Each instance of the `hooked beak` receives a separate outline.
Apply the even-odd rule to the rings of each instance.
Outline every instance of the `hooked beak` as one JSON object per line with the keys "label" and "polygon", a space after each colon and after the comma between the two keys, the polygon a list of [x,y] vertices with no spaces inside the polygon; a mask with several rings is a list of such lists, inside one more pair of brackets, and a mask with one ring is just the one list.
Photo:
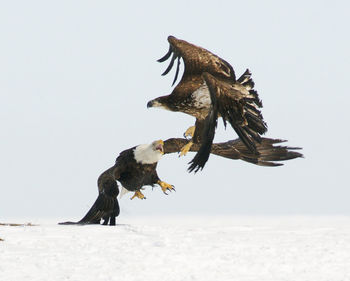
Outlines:
{"label": "hooked beak", "polygon": [[147,103],[147,108],[153,107],[153,100],[152,100]]}
{"label": "hooked beak", "polygon": [[163,140],[159,140],[157,141],[156,142],[156,147],[154,147],[162,153],[160,154],[164,154],[164,144]]}

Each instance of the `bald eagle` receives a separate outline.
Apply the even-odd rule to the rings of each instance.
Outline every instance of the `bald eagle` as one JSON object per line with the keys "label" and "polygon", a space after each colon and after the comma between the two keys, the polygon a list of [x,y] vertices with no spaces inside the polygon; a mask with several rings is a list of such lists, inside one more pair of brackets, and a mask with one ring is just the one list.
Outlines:
{"label": "bald eagle", "polygon": [[164,152],[164,143],[161,139],[148,144],[142,144],[123,151],[119,155],[115,161],[115,165],[103,172],[98,179],[98,197],[93,205],[84,217],[78,222],[65,222],[59,224],[93,224],[100,223],[101,219],[104,219],[103,224],[115,225],[115,219],[119,214],[120,210],[117,198],[119,191],[117,181],[119,181],[126,190],[135,192],[131,199],[137,198],[142,199],[146,198],[141,191],[142,187],[148,185],[153,186],[158,183],[164,193],[175,190],[173,186],[163,181],[158,177],[156,169],[157,164]]}
{"label": "bald eagle", "polygon": [[[103,224],[115,225],[117,216],[119,215],[119,206],[117,198],[119,191],[117,181],[119,181],[127,190],[135,192],[131,199],[136,198],[145,199],[144,195],[140,192],[142,187],[148,185],[152,186],[156,184],[160,185],[164,193],[175,190],[173,185],[168,184],[160,180],[156,171],[157,163],[162,155],[179,152],[189,141],[183,138],[171,138],[163,142],[160,140],[147,145],[140,145],[126,150],[120,153],[114,165],[101,174],[98,179],[98,197],[93,205],[86,215],[79,222],[65,222],[59,224],[99,224],[103,218]],[[211,148],[211,153],[225,158],[244,161],[261,166],[267,166],[272,167],[284,165],[280,162],[304,156],[296,150],[301,148],[276,145],[285,141],[277,139],[262,138],[261,142],[256,144],[256,148],[259,153],[252,153],[240,139],[232,140],[221,143],[214,143]],[[200,144],[194,142],[189,151],[197,152],[200,148]]]}
{"label": "bald eagle", "polygon": [[196,172],[203,168],[209,157],[218,117],[222,117],[225,128],[228,121],[241,140],[251,152],[257,153],[256,144],[261,142],[261,135],[267,131],[267,126],[263,119],[260,109],[262,105],[254,86],[250,71],[248,69],[236,80],[235,72],[229,63],[205,49],[169,35],[168,40],[170,45],[168,53],[158,61],[163,62],[172,56],[169,66],[162,75],[166,75],[172,68],[177,58],[177,66],[173,85],[176,81],[179,73],[180,59],[183,59],[185,66],[182,78],[171,94],[159,97],[148,102],[147,107],[157,107],[172,111],[186,113],[196,118],[195,125],[186,130],[185,136],[191,136],[192,140],[181,149],[180,156],[186,154],[194,143],[201,143],[200,149],[190,163],[188,170]]}

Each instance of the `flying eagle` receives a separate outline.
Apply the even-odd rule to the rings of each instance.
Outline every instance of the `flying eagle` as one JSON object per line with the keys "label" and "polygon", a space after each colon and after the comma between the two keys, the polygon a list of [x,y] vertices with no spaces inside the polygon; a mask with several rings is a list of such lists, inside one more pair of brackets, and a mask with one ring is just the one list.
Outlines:
{"label": "flying eagle", "polygon": [[123,151],[119,155],[116,160],[115,165],[103,172],[98,179],[98,197],[93,205],[84,217],[78,222],[65,222],[59,224],[89,224],[100,223],[101,219],[104,219],[103,224],[115,225],[115,217],[119,215],[119,206],[117,198],[119,191],[117,181],[119,181],[125,189],[135,192],[131,199],[137,198],[146,199],[141,191],[142,187],[148,185],[153,186],[158,183],[164,193],[175,190],[173,186],[163,181],[158,177],[156,169],[157,164],[164,152],[164,143],[161,139],[148,144],[142,144]]}
{"label": "flying eagle", "polygon": [[254,86],[250,71],[248,69],[236,80],[235,72],[229,63],[205,49],[169,35],[168,40],[170,45],[168,53],[158,61],[163,62],[172,56],[169,66],[162,75],[166,75],[172,68],[177,58],[177,67],[173,84],[177,81],[180,65],[180,59],[183,59],[185,66],[182,78],[170,95],[162,96],[148,102],[147,107],[159,107],[167,110],[186,113],[196,118],[195,125],[186,130],[185,136],[191,136],[192,140],[181,149],[180,156],[186,154],[194,143],[201,143],[200,149],[190,163],[189,171],[197,171],[203,168],[209,157],[218,117],[222,117],[225,128],[228,121],[241,140],[251,152],[257,153],[256,144],[261,142],[261,135],[267,131],[267,126],[263,119],[260,109],[262,105]]}
{"label": "flying eagle", "polygon": [[[141,199],[145,199],[144,195],[140,192],[143,186],[156,184],[160,185],[164,193],[174,190],[173,186],[160,180],[157,174],[156,169],[157,163],[162,155],[179,152],[189,141],[183,138],[171,138],[163,142],[161,141],[156,141],[149,145],[140,145],[121,152],[116,161],[115,165],[108,169],[99,176],[98,181],[98,187],[99,193],[98,197],[93,205],[86,215],[78,222],[65,222],[59,224],[99,224],[102,219],[104,220],[103,224],[115,225],[115,219],[119,214],[119,206],[117,198],[119,192],[117,180],[127,189],[136,193],[130,199],[137,197]],[[214,143],[211,148],[211,153],[223,157],[236,160],[241,160],[261,166],[269,166],[271,167],[284,165],[280,162],[304,156],[296,150],[301,148],[276,145],[285,141],[277,139],[262,138],[261,142],[256,144],[258,154],[250,151],[240,139],[233,140],[221,143]],[[200,144],[194,142],[189,151],[197,152],[200,148]]]}

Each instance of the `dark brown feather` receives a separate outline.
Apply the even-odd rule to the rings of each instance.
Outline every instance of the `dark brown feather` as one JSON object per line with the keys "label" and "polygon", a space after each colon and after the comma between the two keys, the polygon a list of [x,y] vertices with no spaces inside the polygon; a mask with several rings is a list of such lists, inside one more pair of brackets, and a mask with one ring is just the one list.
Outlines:
{"label": "dark brown feather", "polygon": [[58,223],[63,225],[80,224],[99,224],[102,219],[104,219],[104,224],[108,224],[109,220],[111,225],[115,225],[115,217],[119,215],[119,204],[117,198],[119,192],[118,185],[116,181],[116,176],[118,177],[119,172],[118,170],[118,166],[114,165],[114,166],[108,169],[101,174],[98,179],[98,189],[99,193],[97,198],[92,206],[84,217],[80,221],[76,222],[70,222]]}
{"label": "dark brown feather", "polygon": [[[303,155],[295,150],[299,150],[302,148],[295,147],[277,145],[286,141],[285,140],[265,138],[262,138],[261,143],[256,144],[257,154],[251,152],[240,139],[238,139],[220,143],[213,143],[211,149],[212,154],[226,158],[237,160],[242,160],[254,164],[262,166],[279,166],[284,164],[282,163],[275,163],[278,162],[303,157]],[[178,153],[184,145],[188,143],[188,140],[181,138],[170,138],[164,142],[164,154],[173,153]],[[200,148],[200,144],[194,143],[190,149],[193,152],[197,152]]]}
{"label": "dark brown feather", "polygon": [[[190,43],[184,40],[177,39],[173,36],[169,36],[168,41],[172,52],[183,59],[185,67],[184,75],[199,73],[206,71],[223,78],[229,78],[234,81],[236,80],[234,71],[231,65],[227,62],[216,55],[207,50],[203,48]],[[164,59],[168,54],[161,59],[158,61],[164,61]]]}
{"label": "dark brown feather", "polygon": [[[217,110],[214,108],[208,115],[207,117],[204,121],[204,127],[201,133],[202,134],[202,138],[203,140],[199,149],[197,153],[193,159],[189,162],[190,166],[189,165],[188,171],[190,172],[194,171],[195,173],[201,169],[203,169],[209,157],[213,140],[215,135],[215,131],[217,124]],[[199,128],[196,127],[197,132]]]}

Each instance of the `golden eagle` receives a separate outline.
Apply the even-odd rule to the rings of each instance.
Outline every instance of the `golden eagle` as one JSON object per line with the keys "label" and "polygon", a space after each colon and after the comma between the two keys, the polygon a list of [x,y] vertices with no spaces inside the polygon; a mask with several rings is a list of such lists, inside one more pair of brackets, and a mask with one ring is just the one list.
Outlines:
{"label": "golden eagle", "polygon": [[222,117],[225,127],[228,121],[241,140],[251,152],[257,153],[256,144],[261,142],[261,135],[267,131],[267,126],[260,111],[262,104],[255,89],[251,74],[248,69],[237,80],[234,71],[229,63],[205,49],[194,45],[183,40],[178,39],[173,36],[169,36],[168,41],[170,45],[169,50],[165,56],[157,61],[164,62],[172,56],[169,66],[162,75],[166,75],[172,68],[177,58],[177,66],[173,85],[176,81],[178,76],[181,57],[185,66],[181,80],[170,95],[162,96],[148,102],[147,107],[158,107],[173,111],[186,113],[196,118],[195,126],[186,129],[185,136],[191,136],[192,140],[181,149],[180,156],[186,154],[194,143],[201,143],[201,147],[190,163],[188,170],[196,172],[203,168],[209,157],[215,133],[218,117]]}
{"label": "golden eagle", "polygon": [[[179,152],[183,146],[190,142],[186,139],[180,138],[171,138],[163,142],[160,140],[147,145],[139,145],[121,152],[116,160],[115,165],[103,172],[98,179],[98,197],[92,207],[80,221],[76,222],[65,222],[59,224],[99,224],[102,219],[104,220],[103,224],[115,225],[117,216],[119,215],[119,206],[117,198],[119,191],[117,181],[119,181],[127,190],[135,192],[131,199],[137,197],[141,199],[145,199],[144,195],[140,192],[142,187],[148,185],[152,186],[156,184],[160,185],[164,193],[174,190],[174,186],[160,180],[156,171],[157,163],[163,154]],[[304,156],[300,153],[295,151],[301,148],[276,145],[285,141],[277,139],[262,138],[260,143],[255,144],[258,154],[250,151],[240,139],[233,140],[226,142],[212,144],[211,153],[223,157],[231,159],[242,160],[261,166],[279,166],[284,164],[278,162],[296,158]],[[195,143],[188,149],[193,152],[200,150],[200,144]]]}

